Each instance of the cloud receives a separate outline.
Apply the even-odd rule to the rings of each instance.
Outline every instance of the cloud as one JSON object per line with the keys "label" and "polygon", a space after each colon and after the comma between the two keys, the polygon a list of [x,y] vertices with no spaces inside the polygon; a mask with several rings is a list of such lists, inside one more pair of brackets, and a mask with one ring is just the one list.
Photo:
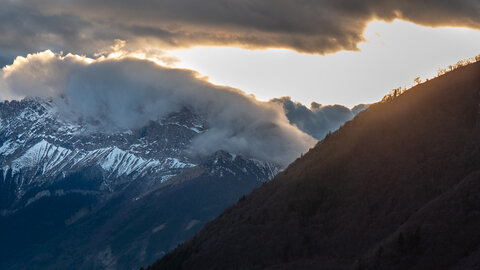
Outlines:
{"label": "cloud", "polygon": [[291,125],[278,104],[258,101],[238,90],[214,85],[198,77],[197,73],[188,70],[165,68],[150,61],[127,57],[111,58],[101,57],[96,59],[70,54],[64,56],[50,51],[45,51],[23,57],[18,57],[13,64],[4,68],[0,74],[0,97],[15,98],[34,96],[53,98],[64,116],[88,123],[92,128],[113,131],[138,128],[151,121],[156,121],[171,113],[187,108],[206,117],[209,130],[196,137],[192,146],[196,154],[207,155],[219,149],[285,165],[314,144],[315,140]]}
{"label": "cloud", "polygon": [[374,19],[390,21],[396,19],[401,19],[428,26],[462,26],[480,29],[480,2],[469,0],[428,0],[424,1],[402,0],[325,0],[313,1],[267,0],[260,1],[250,0],[164,0],[160,1],[146,0],[130,1],[96,0],[69,1],[57,0],[2,0],[0,14],[0,57],[9,57],[46,49],[61,50],[83,54],[90,54],[111,44],[113,39],[123,39],[136,48],[159,47],[182,47],[196,45],[231,45],[255,48],[288,48],[302,52],[323,54],[344,50],[357,50],[357,44],[363,40],[363,32],[368,22]]}
{"label": "cloud", "polygon": [[290,122],[304,132],[319,140],[323,139],[328,133],[336,130],[345,122],[351,120],[357,114],[368,107],[368,105],[362,104],[356,106],[351,109],[341,105],[330,105],[324,106],[318,103],[312,102],[310,109],[300,103],[292,101],[290,97],[274,98],[269,102],[282,105],[285,111],[286,115]]}

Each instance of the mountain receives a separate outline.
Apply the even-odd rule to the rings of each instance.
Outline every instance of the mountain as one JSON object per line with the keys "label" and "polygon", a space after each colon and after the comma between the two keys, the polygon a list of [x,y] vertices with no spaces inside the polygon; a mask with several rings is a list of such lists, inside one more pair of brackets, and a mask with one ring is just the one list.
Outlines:
{"label": "mountain", "polygon": [[281,169],[279,165],[225,152],[220,149],[212,155],[199,157],[191,153],[191,141],[209,128],[203,116],[185,108],[135,130],[103,130],[92,128],[88,120],[77,119],[61,114],[57,104],[49,99],[27,98],[20,101],[0,102],[0,269],[133,269],[151,263],[199,230],[203,225],[241,197],[273,177]]}
{"label": "mountain", "polygon": [[290,97],[284,97],[280,98],[276,98],[269,101],[278,104],[282,106],[290,123],[298,127],[302,131],[321,141],[328,133],[336,130],[347,121],[353,119],[355,115],[368,108],[369,104],[359,104],[350,109],[341,105],[322,105],[315,102],[312,102],[309,108],[298,102],[292,101]]}
{"label": "mountain", "polygon": [[458,69],[414,87],[394,99],[374,104],[331,134],[269,182],[257,189],[209,223],[197,234],[155,263],[148,269],[478,269],[480,265],[480,113],[480,62]]}

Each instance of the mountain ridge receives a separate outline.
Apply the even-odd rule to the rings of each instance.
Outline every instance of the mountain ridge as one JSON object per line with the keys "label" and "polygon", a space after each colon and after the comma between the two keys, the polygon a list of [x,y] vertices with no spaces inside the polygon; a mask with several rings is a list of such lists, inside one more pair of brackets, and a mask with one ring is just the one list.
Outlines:
{"label": "mountain ridge", "polygon": [[[166,252],[198,230],[201,226],[243,195],[272,178],[280,170],[280,165],[225,152],[221,150],[206,156],[195,156],[188,154],[193,138],[209,129],[202,117],[185,108],[137,129],[107,131],[91,128],[86,121],[75,121],[60,114],[52,100],[39,98],[27,98],[20,101],[0,102],[0,226],[0,268],[5,269],[29,268],[33,265],[46,268],[108,269],[112,267],[119,269],[129,269],[153,262],[156,257]],[[189,171],[199,171],[188,179],[183,177]],[[162,245],[153,245],[153,240],[162,241]]]}
{"label": "mountain ridge", "polygon": [[[401,248],[397,245],[379,248],[380,243],[391,236],[413,215],[428,203],[453,190],[464,178],[478,170],[480,158],[479,124],[480,62],[458,69],[417,86],[388,102],[374,104],[320,142],[311,150],[295,161],[271,181],[256,190],[208,224],[194,237],[152,265],[149,269],[223,269],[392,269],[447,269],[476,249],[460,244],[463,238],[480,239],[476,230],[464,230],[464,236],[455,236],[464,252],[452,252],[446,244],[423,259],[416,254],[427,254],[428,244],[439,240],[442,234],[422,223],[419,229],[400,233]],[[467,201],[476,206],[480,201],[476,196]],[[466,212],[452,218],[463,219],[473,212]],[[478,224],[478,216],[474,215],[468,224]],[[385,260],[377,260],[370,250],[378,256],[386,254]],[[476,186],[480,182],[469,180]],[[480,241],[472,240],[477,247]]]}

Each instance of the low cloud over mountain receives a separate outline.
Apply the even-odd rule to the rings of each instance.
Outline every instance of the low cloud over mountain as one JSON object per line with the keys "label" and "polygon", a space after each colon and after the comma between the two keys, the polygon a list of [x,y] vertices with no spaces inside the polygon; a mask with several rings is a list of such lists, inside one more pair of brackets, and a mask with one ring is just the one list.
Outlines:
{"label": "low cloud over mountain", "polygon": [[281,104],[285,111],[286,115],[290,122],[296,126],[301,130],[319,140],[323,139],[328,132],[334,131],[340,127],[345,122],[352,119],[358,113],[368,107],[368,105],[362,104],[356,106],[351,109],[341,105],[323,105],[313,102],[309,108],[302,104],[291,100],[291,97],[283,97],[270,100],[273,103]]}
{"label": "low cloud over mountain", "polygon": [[80,121],[88,122],[93,129],[118,130],[140,127],[151,121],[156,121],[173,112],[188,108],[206,117],[209,130],[196,137],[192,146],[196,154],[209,154],[220,149],[285,165],[314,144],[315,140],[290,124],[281,107],[273,103],[260,102],[238,90],[214,85],[201,78],[193,71],[161,67],[153,62],[126,57],[115,59],[102,58],[92,59],[70,54],[63,56],[46,51],[44,52],[17,58],[13,65],[5,67],[2,72],[0,85],[3,98],[21,98],[25,96],[35,96],[53,98],[66,117],[72,117]]}

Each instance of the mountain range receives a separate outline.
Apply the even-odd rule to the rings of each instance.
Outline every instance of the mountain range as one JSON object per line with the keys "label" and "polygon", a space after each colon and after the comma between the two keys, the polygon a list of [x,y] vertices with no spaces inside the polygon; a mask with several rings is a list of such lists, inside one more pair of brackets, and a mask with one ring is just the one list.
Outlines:
{"label": "mountain range", "polygon": [[[0,105],[0,269],[36,268],[41,269],[134,269],[150,263],[193,235],[205,224],[239,199],[272,178],[282,169],[281,165],[271,162],[220,150],[205,156],[196,156],[192,150],[192,141],[210,128],[205,117],[187,108],[172,113],[157,121],[151,121],[139,128],[123,130],[98,129],[101,123],[90,124],[88,120],[65,116],[54,100],[46,98],[28,97],[19,101],[4,101]],[[314,127],[323,134],[337,127],[354,116],[354,112],[345,108],[337,118],[321,115],[323,123]],[[292,124],[298,123],[299,117],[291,120]]]}
{"label": "mountain range", "polygon": [[194,136],[205,131],[205,121],[187,109],[171,114],[160,122],[152,122],[139,129],[112,133],[91,130],[86,123],[73,122],[60,115],[53,101],[37,98],[27,98],[23,100],[0,103],[0,138],[3,143],[0,149],[0,192],[1,208],[0,229],[1,237],[0,252],[2,269],[30,268],[32,261],[39,268],[69,268],[75,265],[80,269],[103,268],[134,268],[153,260],[174,247],[240,197],[274,176],[280,168],[278,164],[247,158],[219,150],[211,156],[199,158],[188,155],[189,146]]}
{"label": "mountain range", "polygon": [[480,139],[480,62],[460,68],[416,86],[402,94],[372,105],[336,131],[328,135],[311,150],[295,161],[273,179],[227,209],[214,220],[206,224],[201,231],[147,269],[427,269],[480,269]]}

